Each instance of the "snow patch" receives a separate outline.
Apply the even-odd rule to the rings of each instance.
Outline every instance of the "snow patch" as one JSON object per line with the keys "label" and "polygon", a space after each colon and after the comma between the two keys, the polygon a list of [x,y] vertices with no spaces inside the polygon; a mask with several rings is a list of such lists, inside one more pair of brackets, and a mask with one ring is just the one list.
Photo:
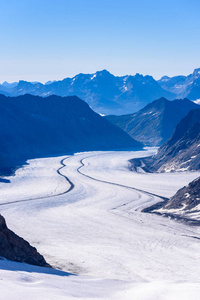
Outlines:
{"label": "snow patch", "polygon": [[185,193],[185,198],[191,197],[190,196],[190,194],[189,193]]}
{"label": "snow patch", "polygon": [[200,99],[196,99],[198,100],[194,100],[193,102],[200,105]]}
{"label": "snow patch", "polygon": [[96,79],[96,74],[94,74],[91,78],[92,81],[95,77]]}

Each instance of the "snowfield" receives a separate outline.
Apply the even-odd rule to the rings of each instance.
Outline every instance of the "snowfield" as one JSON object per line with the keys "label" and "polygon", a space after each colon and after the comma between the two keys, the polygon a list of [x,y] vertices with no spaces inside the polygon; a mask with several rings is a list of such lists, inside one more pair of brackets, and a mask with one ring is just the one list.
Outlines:
{"label": "snowfield", "polygon": [[36,267],[4,260],[0,260],[0,283],[1,299],[72,299],[76,298],[87,299],[97,299],[176,300],[183,299],[198,300],[200,291],[200,271],[199,267],[200,257],[200,231],[198,227],[191,227],[167,218],[151,214],[141,213],[142,209],[162,200],[160,197],[170,197],[179,189],[200,175],[198,172],[164,173],[160,174],[134,173],[129,170],[129,159],[136,157],[143,157],[155,153],[156,149],[150,148],[145,151],[119,151],[78,153],[72,156],[38,159],[30,160],[28,164],[17,171],[15,176],[9,177],[10,183],[0,182],[0,203],[1,213],[5,218],[9,228],[35,246],[50,264],[61,271]]}

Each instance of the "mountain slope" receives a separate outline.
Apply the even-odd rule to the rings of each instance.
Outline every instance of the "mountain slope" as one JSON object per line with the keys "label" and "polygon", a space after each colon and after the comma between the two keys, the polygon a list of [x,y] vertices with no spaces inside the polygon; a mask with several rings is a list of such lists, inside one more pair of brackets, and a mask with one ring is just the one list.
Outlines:
{"label": "mountain slope", "polygon": [[[188,185],[178,190],[176,194],[168,200],[160,203],[147,209],[146,210],[146,211],[160,214],[182,220],[192,225],[200,225],[200,177],[198,177],[198,178],[189,183]],[[160,207],[155,207],[158,206]]]}
{"label": "mountain slope", "polygon": [[42,157],[52,155],[65,154],[71,152],[94,150],[105,150],[130,147],[141,148],[141,144],[133,139],[119,128],[113,125],[90,109],[88,105],[83,101],[76,97],[66,97],[52,96],[44,98],[30,95],[26,95],[14,98],[0,95],[0,163],[1,169],[5,169],[11,167],[17,163],[33,157]]}
{"label": "mountain slope", "polygon": [[26,241],[7,228],[7,226],[4,218],[1,214],[0,217],[0,256],[10,260],[31,264],[39,266],[50,267],[45,260],[44,257],[37,252],[36,248],[33,247]]}
{"label": "mountain slope", "polygon": [[152,102],[136,113],[127,115],[117,116],[106,116],[105,118],[112,123],[118,126],[125,131],[131,136],[136,139],[148,146],[156,146],[160,145],[168,139],[172,134],[176,126],[181,119],[186,116],[189,111],[196,108],[200,108],[200,106],[186,99],[180,100],[169,101],[165,98],[161,98],[157,100]]}
{"label": "mountain slope", "polygon": [[8,92],[12,96],[16,96],[23,95],[27,93],[34,95],[37,95],[45,97],[53,94],[61,96],[71,96],[76,95],[88,103],[91,107],[93,109],[99,113],[104,114],[120,114],[137,111],[153,100],[162,96],[170,99],[174,99],[175,95],[163,89],[153,77],[149,76],[145,76],[138,74],[134,76],[123,76],[119,77],[113,75],[106,70],[102,70],[92,74],[79,74],[72,78],[66,78],[60,81],[49,82],[46,84],[25,82],[27,81],[20,81],[12,87],[10,84]]}
{"label": "mountain slope", "polygon": [[180,121],[175,130],[171,138],[164,143],[158,150],[158,153],[154,157],[145,159],[144,161],[147,167],[151,171],[166,172],[175,171],[196,170],[200,169],[200,109],[190,111],[187,116]]}

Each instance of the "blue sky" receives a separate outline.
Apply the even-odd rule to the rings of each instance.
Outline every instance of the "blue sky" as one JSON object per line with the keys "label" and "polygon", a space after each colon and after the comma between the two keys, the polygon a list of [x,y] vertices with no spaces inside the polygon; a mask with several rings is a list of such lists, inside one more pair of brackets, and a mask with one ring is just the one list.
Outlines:
{"label": "blue sky", "polygon": [[93,73],[104,68],[116,75],[120,75],[140,73],[152,75],[157,79],[164,75],[191,74],[194,68],[200,67],[200,0],[92,0],[13,0],[0,0],[1,7],[0,28],[1,45],[0,50],[0,82],[6,81],[10,82],[19,80],[38,81],[56,80],[74,76],[78,73]]}

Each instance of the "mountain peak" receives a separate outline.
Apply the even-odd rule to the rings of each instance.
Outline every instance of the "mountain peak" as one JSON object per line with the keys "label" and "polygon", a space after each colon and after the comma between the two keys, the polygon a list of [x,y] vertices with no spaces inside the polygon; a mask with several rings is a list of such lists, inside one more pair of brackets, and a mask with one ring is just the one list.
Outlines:
{"label": "mountain peak", "polygon": [[170,101],[163,97],[150,103],[143,108],[139,111],[133,114],[126,115],[120,116],[108,116],[107,119],[114,124],[118,126],[125,131],[134,138],[147,146],[157,146],[161,144],[167,140],[172,134],[176,126],[181,119],[187,115],[190,110],[198,108],[198,105],[186,99],[182,100],[178,100]]}
{"label": "mountain peak", "polygon": [[166,75],[162,77],[161,78],[159,81],[166,82],[170,80],[171,78],[168,76]]}
{"label": "mountain peak", "polygon": [[104,75],[102,76],[111,76],[109,75],[113,76],[115,75],[113,75],[108,71],[106,69],[102,69],[104,70],[98,71],[97,70],[96,75],[100,76]]}
{"label": "mountain peak", "polygon": [[2,86],[7,86],[9,83],[6,81],[5,80],[2,84]]}
{"label": "mountain peak", "polygon": [[162,97],[158,99],[153,101],[154,102],[152,102],[147,105],[156,107],[162,105],[166,105],[166,103],[170,102],[170,101],[163,97]]}
{"label": "mountain peak", "polygon": [[137,111],[143,107],[148,103],[162,96],[166,97],[167,99],[171,99],[175,98],[175,95],[166,91],[160,87],[156,80],[151,76],[141,74],[121,76],[115,76],[105,69],[103,69],[91,74],[86,74],[80,73],[72,78],[68,77],[62,80],[52,82],[48,82],[45,84],[34,82],[29,82],[22,80],[16,85],[6,89],[6,93],[11,96],[17,96],[25,94],[31,94],[46,97],[52,94],[55,94],[61,96],[67,96],[76,95],[86,102],[97,112],[105,115],[110,114],[123,114]]}
{"label": "mountain peak", "polygon": [[200,76],[200,68],[198,68],[194,70],[193,75],[198,76]]}

